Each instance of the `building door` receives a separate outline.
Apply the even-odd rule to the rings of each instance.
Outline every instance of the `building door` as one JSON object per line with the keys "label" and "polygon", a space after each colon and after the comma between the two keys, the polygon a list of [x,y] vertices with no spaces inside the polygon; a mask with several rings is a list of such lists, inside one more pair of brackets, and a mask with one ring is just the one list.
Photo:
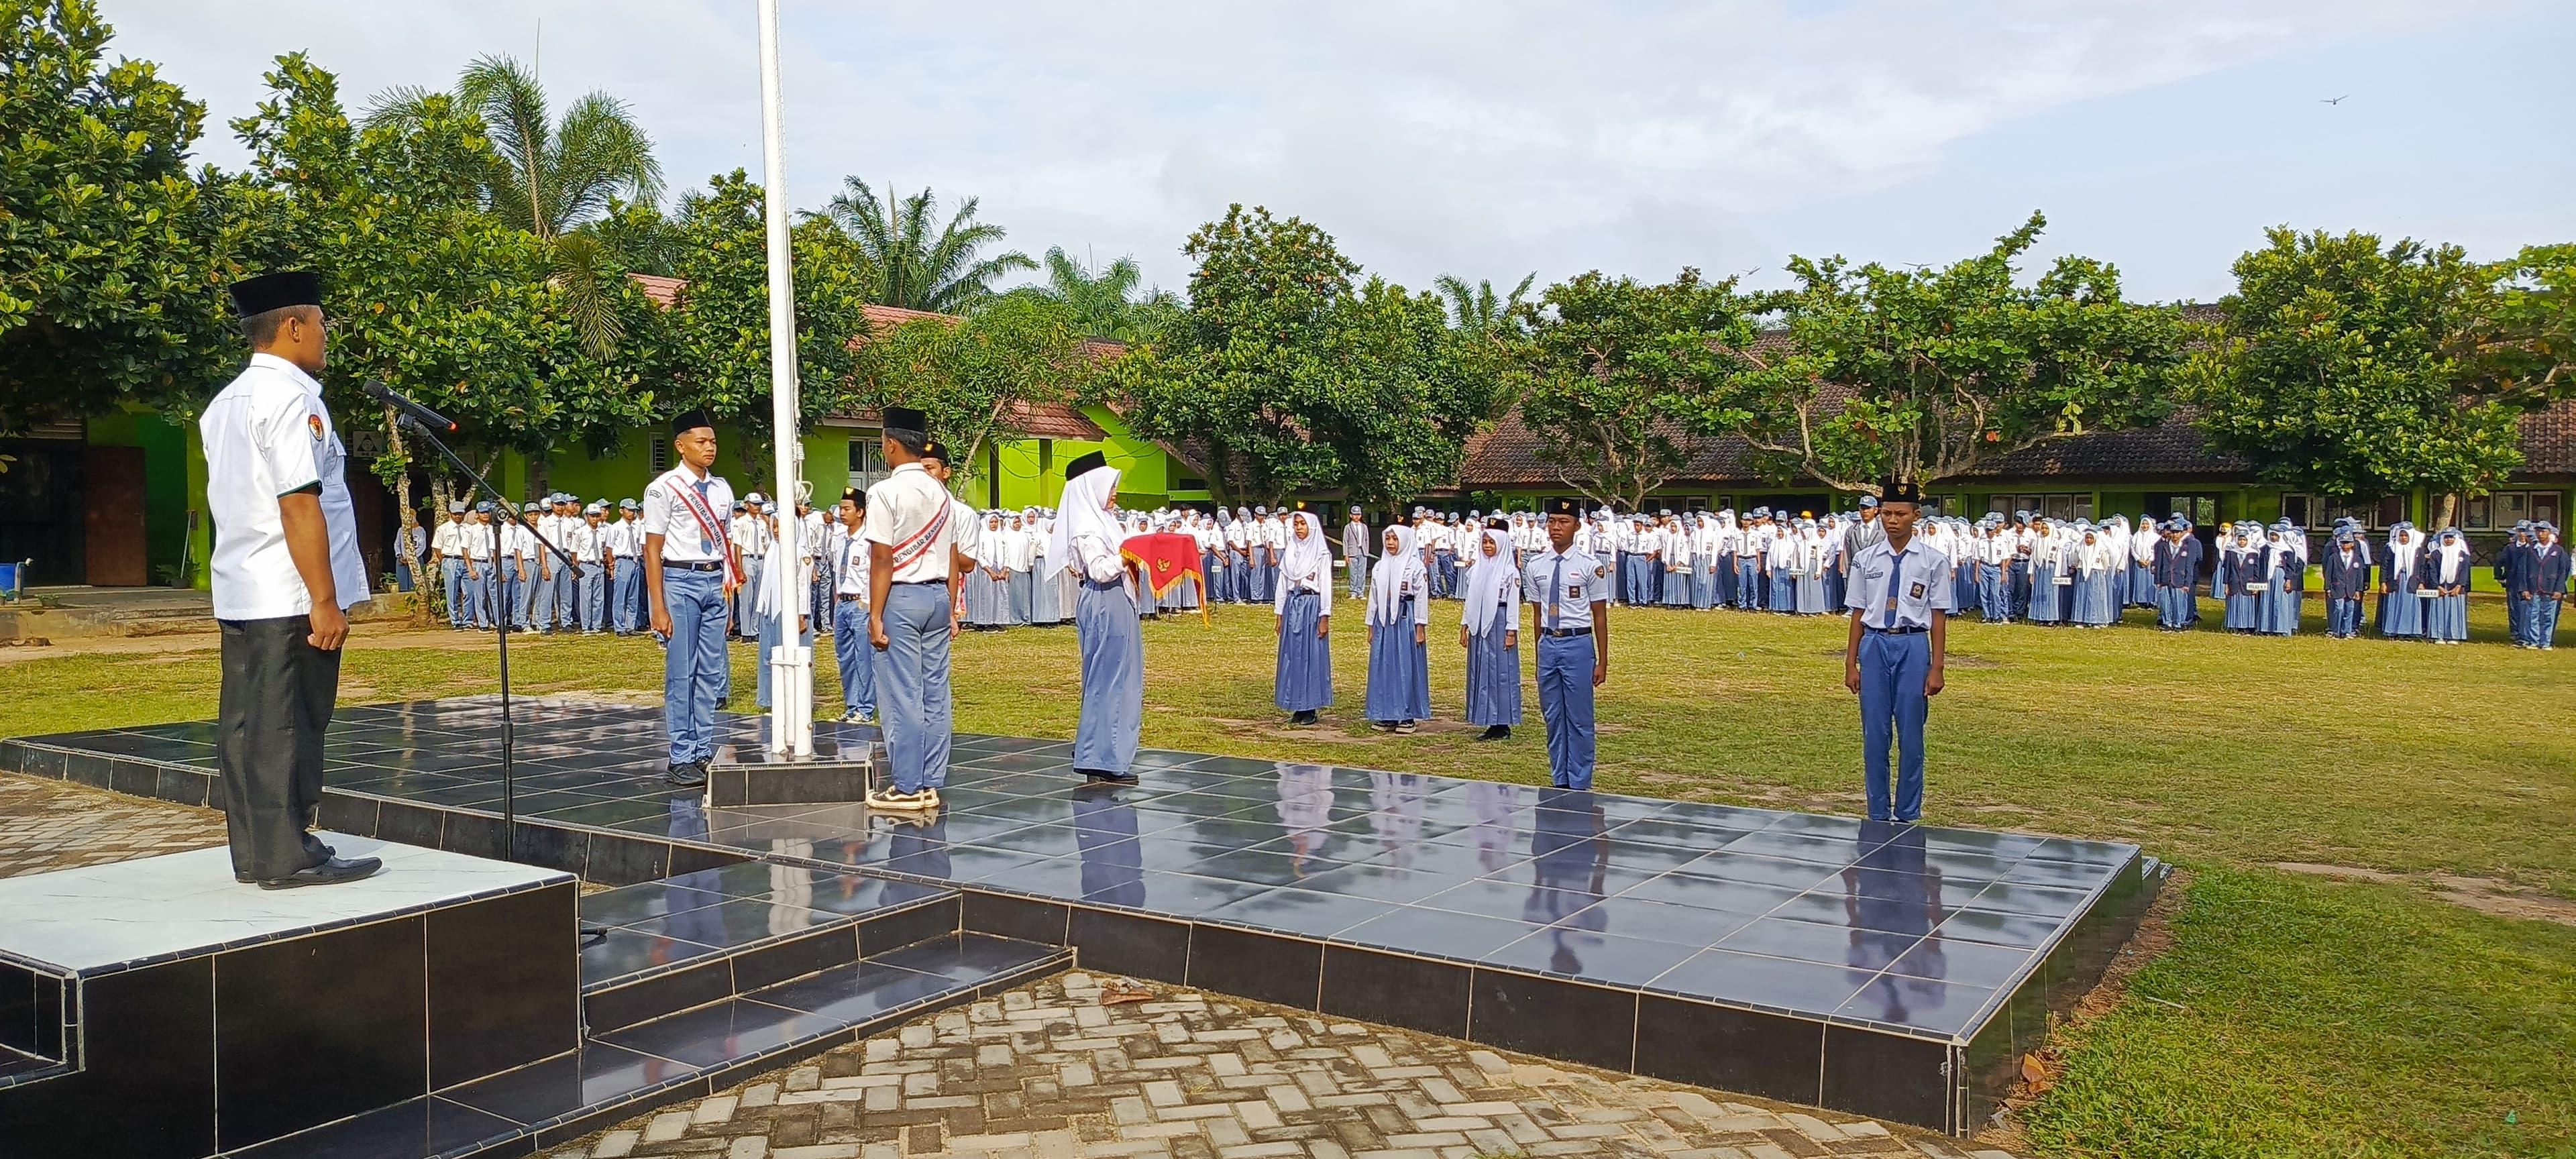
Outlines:
{"label": "building door", "polygon": [[2193,536],[2200,540],[2204,549],[2201,570],[2205,575],[2214,571],[2216,559],[2218,510],[2219,496],[2213,493],[2148,493],[2147,498],[2147,513],[2159,519],[2169,518],[2172,513],[2179,512],[2193,524]]}
{"label": "building door", "polygon": [[150,583],[145,534],[145,507],[144,452],[141,447],[95,446],[85,447],[85,583],[103,586],[142,586]]}

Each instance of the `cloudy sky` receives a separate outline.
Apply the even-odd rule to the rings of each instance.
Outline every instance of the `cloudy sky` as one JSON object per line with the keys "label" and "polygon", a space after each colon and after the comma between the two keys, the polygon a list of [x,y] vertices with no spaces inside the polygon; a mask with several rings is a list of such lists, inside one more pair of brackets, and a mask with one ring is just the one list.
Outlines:
{"label": "cloudy sky", "polygon": [[[2576,151],[2567,148],[2576,6],[2552,0],[1960,0],[1761,0],[1532,4],[1508,0],[930,4],[784,0],[787,161],[795,204],[817,206],[847,177],[976,196],[1018,249],[1138,258],[1151,282],[1185,283],[1184,236],[1236,200],[1320,223],[1365,267],[1418,287],[1440,274],[1542,283],[1593,268],[1662,279],[1686,264],[1776,285],[1788,253],[1930,263],[1970,253],[2038,208],[2050,214],[2046,252],[2084,252],[2119,264],[2135,294],[2160,299],[2215,297],[2228,287],[2227,264],[2274,222],[2455,240],[2480,257],[2576,236]],[[594,88],[630,101],[655,139],[674,192],[736,167],[760,171],[755,32],[750,0],[100,0],[119,33],[110,52],[152,60],[211,108],[203,158],[234,166],[244,154],[222,123],[251,109],[270,57],[303,48],[358,97],[403,83],[443,87],[479,53],[535,58],[558,104]]]}

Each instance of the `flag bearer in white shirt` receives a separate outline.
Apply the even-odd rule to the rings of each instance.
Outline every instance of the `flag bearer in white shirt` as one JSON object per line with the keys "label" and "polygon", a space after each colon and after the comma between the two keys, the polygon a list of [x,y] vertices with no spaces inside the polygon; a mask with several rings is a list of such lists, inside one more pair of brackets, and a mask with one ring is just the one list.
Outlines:
{"label": "flag bearer in white shirt", "polygon": [[732,598],[744,579],[724,520],[734,504],[728,483],[711,472],[718,448],[710,419],[701,411],[688,411],[673,420],[674,446],[679,463],[648,486],[641,506],[643,568],[651,629],[665,644],[665,720],[670,748],[666,782],[684,788],[703,786],[715,743],[714,711],[727,689],[725,635]]}

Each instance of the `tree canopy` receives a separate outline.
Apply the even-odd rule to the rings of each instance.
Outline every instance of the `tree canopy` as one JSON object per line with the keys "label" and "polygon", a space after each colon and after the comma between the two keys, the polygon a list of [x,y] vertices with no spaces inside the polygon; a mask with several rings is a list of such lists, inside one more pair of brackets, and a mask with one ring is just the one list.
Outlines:
{"label": "tree canopy", "polygon": [[2222,301],[2223,320],[2187,365],[2183,380],[2214,445],[2247,456],[2263,479],[2328,495],[2367,498],[2423,487],[2445,494],[2482,492],[2521,463],[2519,415],[2570,393],[2570,289],[2576,287],[2576,247],[2536,247],[2495,266],[2473,263],[2458,246],[2274,227],[2264,248],[2246,253],[2234,265],[2238,288]]}
{"label": "tree canopy", "polygon": [[1076,324],[1085,335],[1132,343],[1151,339],[1180,307],[1177,297],[1168,291],[1154,290],[1138,295],[1142,271],[1132,256],[1123,256],[1098,269],[1068,256],[1062,247],[1050,247],[1044,258],[1045,283],[1010,291],[1009,297],[1032,297],[1060,302],[1070,308]]}
{"label": "tree canopy", "polygon": [[2048,440],[2152,424],[2168,413],[2170,381],[2183,356],[2183,327],[2175,310],[2123,300],[2116,268],[2088,257],[2062,256],[2031,285],[2016,281],[2016,263],[2039,237],[2046,219],[2037,213],[1985,252],[1939,268],[1852,267],[1843,257],[1789,259],[1798,288],[1762,296],[1758,304],[1771,335],[1759,344],[1734,344],[1728,372],[1709,391],[1681,405],[1698,431],[1749,439],[1770,474],[1785,479],[1803,475],[1847,491],[1877,492],[1884,479],[1926,485],[1968,473],[1983,464]]}
{"label": "tree canopy", "polygon": [[1686,400],[1700,397],[1737,362],[1732,351],[1750,344],[1749,306],[1731,279],[1709,284],[1696,269],[1685,268],[1670,283],[1654,284],[1592,271],[1548,288],[1537,302],[1516,307],[1517,321],[1530,335],[1514,367],[1522,423],[1539,436],[1539,458],[1586,498],[1635,509],[1685,461],[1673,415]]}
{"label": "tree canopy", "polygon": [[86,416],[127,400],[186,411],[232,359],[234,346],[224,289],[235,273],[221,255],[220,223],[187,170],[187,154],[202,132],[204,109],[144,61],[102,62],[111,31],[89,0],[12,3],[0,18],[0,434],[58,418]]}
{"label": "tree canopy", "polygon": [[1096,370],[1073,308],[1062,302],[1008,295],[966,318],[917,318],[873,334],[858,350],[852,381],[852,402],[869,407],[900,405],[923,410],[932,433],[962,453],[953,465],[962,475],[981,471],[982,453],[993,444],[1022,435],[1028,406],[1072,401],[1081,395]]}
{"label": "tree canopy", "polygon": [[[767,264],[763,190],[740,170],[710,179],[708,189],[684,196],[674,227],[677,257],[673,272],[687,283],[666,323],[665,372],[678,405],[699,406],[721,417],[763,415],[770,395]],[[828,221],[810,215],[791,229],[801,406],[808,421],[846,405],[845,387],[854,364],[851,341],[868,333],[864,310],[870,285],[870,265],[863,251]]]}
{"label": "tree canopy", "polygon": [[1407,497],[1455,479],[1467,437],[1490,415],[1499,385],[1489,376],[1471,374],[1441,300],[1375,279],[1355,288],[1358,265],[1341,255],[1328,234],[1307,222],[1237,205],[1193,234],[1183,251],[1198,262],[1190,281],[1189,306],[1157,340],[1115,364],[1112,378],[1134,404],[1129,419],[1151,437],[1194,442],[1209,449],[1210,487],[1219,494],[1276,499],[1292,491],[1342,490],[1365,502]]}

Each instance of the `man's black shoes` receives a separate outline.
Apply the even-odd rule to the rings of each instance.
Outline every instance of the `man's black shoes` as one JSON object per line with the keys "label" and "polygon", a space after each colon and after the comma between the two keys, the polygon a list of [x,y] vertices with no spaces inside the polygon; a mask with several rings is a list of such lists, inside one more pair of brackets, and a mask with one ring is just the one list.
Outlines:
{"label": "man's black shoes", "polygon": [[376,873],[383,865],[377,857],[344,858],[331,857],[323,862],[282,877],[262,879],[257,884],[264,890],[279,890],[360,880]]}
{"label": "man's black shoes", "polygon": [[707,766],[705,762],[686,762],[670,765],[665,775],[666,784],[678,788],[695,788],[704,786],[707,781]]}
{"label": "man's black shoes", "polygon": [[1113,772],[1101,770],[1078,769],[1091,783],[1098,784],[1128,785],[1138,783],[1138,776],[1132,772]]}

